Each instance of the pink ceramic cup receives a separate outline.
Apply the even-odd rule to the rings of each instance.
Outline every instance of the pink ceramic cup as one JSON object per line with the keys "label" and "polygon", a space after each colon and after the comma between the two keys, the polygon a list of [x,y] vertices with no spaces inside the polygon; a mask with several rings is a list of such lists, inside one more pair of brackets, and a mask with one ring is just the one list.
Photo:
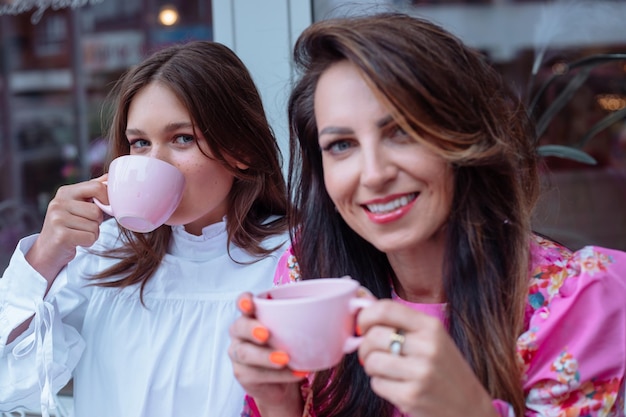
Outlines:
{"label": "pink ceramic cup", "polygon": [[174,166],[164,161],[154,158],[137,155],[125,155],[115,159],[111,162],[107,181],[109,205],[105,205],[94,198],[94,202],[106,213],[116,218],[119,224],[132,231],[146,233],[154,230],[166,222],[177,208],[182,198],[185,185],[184,175]]}
{"label": "pink ceramic cup", "polygon": [[344,354],[356,351],[362,339],[354,336],[356,315],[359,309],[371,304],[372,300],[356,297],[360,285],[356,280],[344,278],[321,278],[302,281],[273,288],[253,296],[257,318],[270,331],[270,342],[273,347],[285,351],[290,357],[289,367],[294,370],[307,371],[316,371],[330,368],[339,363]]}

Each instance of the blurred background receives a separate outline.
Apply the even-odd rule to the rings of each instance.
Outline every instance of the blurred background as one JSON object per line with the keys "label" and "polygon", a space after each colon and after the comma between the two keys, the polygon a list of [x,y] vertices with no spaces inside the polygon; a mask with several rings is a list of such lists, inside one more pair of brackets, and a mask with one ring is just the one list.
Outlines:
{"label": "blurred background", "polygon": [[[532,108],[533,115],[542,125],[537,137],[547,164],[544,174],[546,189],[535,220],[537,229],[575,248],[591,243],[626,249],[626,126],[624,122],[626,102],[626,45],[626,0],[464,0],[398,0],[376,1],[307,0],[87,0],[68,2],[35,2],[27,0],[0,0],[0,268],[4,269],[19,237],[39,230],[47,205],[60,185],[101,175],[106,152],[101,117],[105,96],[121,74],[151,52],[173,43],[196,39],[214,40],[230,46],[248,65],[262,93],[268,116],[287,156],[286,98],[295,75],[290,62],[291,47],[300,32],[311,22],[336,16],[394,9],[430,18],[480,50]],[[583,152],[594,159],[595,165],[570,159],[581,157],[562,148],[552,151],[544,145],[560,145]]]}
{"label": "blurred background", "polygon": [[[400,0],[366,1],[319,0],[80,0],[64,2],[17,0],[0,0],[0,269],[5,268],[19,238],[39,230],[49,202],[59,186],[101,175],[106,154],[101,115],[105,98],[115,80],[149,53],[172,43],[198,39],[216,40],[232,48],[249,68],[261,92],[268,116],[286,158],[287,152],[286,101],[295,74],[291,62],[291,49],[299,33],[312,22],[336,16],[397,10],[432,19],[481,51],[529,106],[529,111],[537,122],[537,146],[546,163],[543,172],[545,188],[535,219],[535,229],[575,249],[589,243],[626,250],[626,27],[626,0]],[[61,394],[57,415],[71,415],[71,383]]]}

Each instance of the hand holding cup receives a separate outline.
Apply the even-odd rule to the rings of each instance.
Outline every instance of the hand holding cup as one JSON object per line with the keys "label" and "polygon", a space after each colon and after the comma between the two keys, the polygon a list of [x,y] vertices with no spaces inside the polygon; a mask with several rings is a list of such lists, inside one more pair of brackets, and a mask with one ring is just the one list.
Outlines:
{"label": "hand holding cup", "polygon": [[109,205],[105,205],[95,198],[93,202],[106,213],[116,218],[119,224],[132,231],[143,233],[151,232],[166,222],[174,212],[181,201],[185,185],[184,175],[174,166],[164,161],[154,158],[137,155],[124,155],[113,160],[110,166],[107,184],[108,190]]}
{"label": "hand holding cup", "polygon": [[345,354],[355,351],[361,343],[361,337],[354,336],[356,316],[359,310],[372,304],[372,299],[358,297],[360,286],[358,281],[350,279],[322,278],[302,281],[273,288],[255,295],[253,299],[257,319],[268,329],[271,336],[270,342],[272,346],[289,354],[289,367],[294,370],[315,371],[331,368],[339,363]]}

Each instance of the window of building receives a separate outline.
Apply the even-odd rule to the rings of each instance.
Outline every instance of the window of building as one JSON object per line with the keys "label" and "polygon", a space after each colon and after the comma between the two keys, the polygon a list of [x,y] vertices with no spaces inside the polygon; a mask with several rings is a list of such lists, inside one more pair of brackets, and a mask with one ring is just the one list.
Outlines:
{"label": "window of building", "polygon": [[[537,145],[564,145],[576,147],[594,158],[597,164],[591,165],[553,156],[545,156],[546,167],[543,171],[544,191],[536,211],[535,229],[575,249],[588,244],[593,244],[626,250],[626,169],[626,29],[622,17],[626,15],[626,2],[611,0],[557,0],[403,0],[373,1],[313,0],[314,20],[321,20],[336,16],[395,10],[427,18],[445,27],[468,44],[482,51],[491,63],[530,105],[537,96],[533,117],[542,128]],[[564,97],[563,106],[550,117],[541,117],[548,115]]]}
{"label": "window of building", "polygon": [[104,100],[112,85],[126,69],[140,61],[145,54],[175,42],[196,39],[213,39],[211,0],[170,0],[89,0],[79,7],[45,8],[44,3],[30,2],[31,10],[25,10],[27,3],[17,0],[9,3],[0,2],[0,110],[0,267],[4,269],[19,237],[40,229],[47,205],[59,186],[101,174],[106,151],[102,138],[101,113]]}

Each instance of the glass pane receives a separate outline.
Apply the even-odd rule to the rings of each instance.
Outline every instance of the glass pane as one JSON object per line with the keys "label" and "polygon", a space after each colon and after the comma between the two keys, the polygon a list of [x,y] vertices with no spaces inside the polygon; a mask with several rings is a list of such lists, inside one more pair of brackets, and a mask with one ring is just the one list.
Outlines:
{"label": "glass pane", "polygon": [[93,0],[80,7],[41,7],[32,2],[32,9],[16,13],[15,2],[0,2],[0,96],[2,101],[0,107],[0,224],[0,268],[4,269],[19,237],[40,230],[47,205],[59,186],[100,175],[106,150],[102,138],[101,113],[104,100],[112,85],[126,69],[140,61],[145,54],[173,43],[195,39],[212,39],[211,0],[173,1],[149,0]]}
{"label": "glass pane", "polygon": [[[176,42],[198,39],[212,40],[211,0],[173,1],[166,2],[151,0],[107,0],[87,2],[80,8],[38,9],[15,15],[9,5],[0,1],[0,91],[0,142],[2,151],[0,155],[0,268],[5,268],[18,240],[26,235],[40,230],[48,203],[60,185],[87,179],[102,174],[106,150],[100,116],[104,100],[112,85],[129,67],[139,62],[145,54]],[[60,404],[71,408],[72,382],[60,392]]]}
{"label": "glass pane", "polygon": [[540,153],[556,149],[543,146],[559,145],[574,148],[594,158],[597,164],[591,165],[563,157],[562,148],[557,150],[561,157],[545,154],[546,167],[542,173],[546,188],[536,212],[535,229],[575,249],[590,243],[626,250],[626,158],[626,28],[622,18],[626,13],[626,2],[611,0],[572,1],[512,0],[395,0],[372,2],[358,2],[339,0],[313,0],[314,19],[319,20],[337,16],[395,10],[431,19],[457,35],[468,44],[483,52],[489,61],[519,93],[529,105],[533,103],[533,115],[540,129],[538,143]]}

